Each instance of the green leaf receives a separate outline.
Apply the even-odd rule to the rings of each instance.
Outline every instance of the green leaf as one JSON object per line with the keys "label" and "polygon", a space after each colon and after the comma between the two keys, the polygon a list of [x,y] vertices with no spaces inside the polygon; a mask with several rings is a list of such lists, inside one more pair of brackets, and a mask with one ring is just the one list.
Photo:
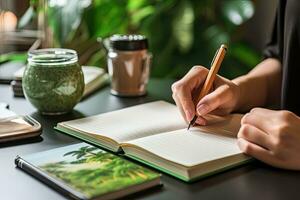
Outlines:
{"label": "green leaf", "polygon": [[108,1],[106,0],[102,1],[98,0],[94,0],[92,6],[88,8],[84,14],[84,22],[86,23],[89,30],[90,37],[106,37],[111,35],[115,33],[119,33],[121,34],[126,32],[128,21],[128,17],[126,11],[126,6],[125,1]]}
{"label": "green leaf", "polygon": [[26,11],[22,17],[20,19],[18,23],[18,28],[23,28],[30,23],[30,22],[35,16],[35,12],[32,6],[30,6]]}
{"label": "green leaf", "polygon": [[132,23],[134,26],[138,26],[143,19],[148,16],[152,14],[153,12],[154,14],[155,8],[152,6],[148,6],[144,7],[138,10],[132,14]]}
{"label": "green leaf", "polygon": [[95,66],[99,67],[104,68],[106,63],[105,60],[106,62],[106,51],[105,53],[104,49],[100,49],[102,50],[98,51],[91,56],[91,57],[86,63],[87,66]]}
{"label": "green leaf", "polygon": [[15,52],[13,53],[1,54],[0,57],[0,63],[10,61],[20,61],[25,63],[27,59],[27,53],[25,52],[23,53]]}
{"label": "green leaf", "polygon": [[57,1],[49,2],[49,4],[47,10],[48,23],[54,35],[56,45],[61,46],[65,45],[65,44],[73,39],[77,29],[79,27],[82,17],[83,12],[86,7],[90,6],[91,2],[87,0],[69,0],[65,1]]}
{"label": "green leaf", "polygon": [[173,32],[174,37],[179,47],[180,51],[184,53],[189,51],[193,45],[194,37],[193,33],[194,29],[193,30],[195,16],[194,15],[194,11],[190,2],[188,1],[182,1],[182,2],[176,15],[173,20],[172,26]]}
{"label": "green leaf", "polygon": [[238,60],[240,62],[247,66],[249,70],[250,69],[252,68],[256,65],[257,65],[261,58],[261,56],[255,51],[247,45],[242,43],[238,43],[236,44],[231,46],[230,49],[229,53],[231,54],[233,58]]}
{"label": "green leaf", "polygon": [[228,33],[221,28],[220,26],[214,25],[207,28],[208,29],[204,32],[204,36],[206,40],[208,43],[207,50],[211,51],[215,51],[219,48],[221,44],[229,44],[230,37]]}
{"label": "green leaf", "polygon": [[132,11],[134,11],[141,8],[148,3],[144,0],[128,0],[127,6],[127,10]]}
{"label": "green leaf", "polygon": [[221,7],[222,12],[226,19],[234,25],[239,25],[243,23],[252,17],[254,13],[254,6],[252,2],[253,1],[245,0],[225,0],[227,1],[223,1],[223,5]]}
{"label": "green leaf", "polygon": [[[68,47],[74,47],[78,51],[80,55],[85,52],[88,46],[90,45],[88,41],[100,36],[104,38],[116,33],[124,34],[133,33],[143,34],[147,36],[149,40],[149,50],[153,55],[153,61],[151,75],[155,77],[174,77],[178,78],[185,74],[192,66],[199,64],[209,67],[210,62],[221,43],[227,43],[229,46],[229,51],[224,61],[224,65],[221,70],[226,77],[235,77],[247,72],[256,62],[260,55],[253,49],[245,43],[243,38],[239,37],[243,30],[239,29],[239,25],[246,21],[252,16],[254,11],[253,0],[181,0],[128,0],[124,1],[104,0],[92,0],[92,5],[84,9],[80,26],[76,27],[76,33],[68,32],[67,37],[63,36],[61,28],[63,28],[62,21],[68,21],[69,24],[71,20],[61,20],[61,17],[49,17],[49,24],[53,23],[53,31],[57,37],[66,40]],[[105,66],[106,60],[104,50],[99,50],[94,53],[86,63],[99,66]],[[56,10],[50,9],[48,11],[52,12],[52,16],[59,15]],[[74,0],[74,2],[80,2],[83,0]],[[71,40],[68,40],[70,35]]]}

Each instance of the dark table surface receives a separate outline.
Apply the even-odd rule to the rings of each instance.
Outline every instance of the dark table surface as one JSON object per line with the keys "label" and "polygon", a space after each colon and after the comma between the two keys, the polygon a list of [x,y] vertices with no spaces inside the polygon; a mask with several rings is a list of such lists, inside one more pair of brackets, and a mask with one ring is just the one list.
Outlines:
{"label": "dark table surface", "polygon": [[[33,140],[29,140],[0,145],[0,199],[6,200],[23,199],[37,200],[48,199],[54,200],[65,199],[62,195],[15,167],[14,162],[15,155],[23,155],[81,142],[79,140],[53,130],[54,125],[58,122],[106,112],[142,103],[158,100],[163,100],[172,101],[170,87],[172,80],[160,80],[152,79],[149,84],[147,97],[131,98],[119,98],[109,94],[109,87],[104,88],[80,102],[75,108],[73,112],[64,116],[48,117],[40,115],[24,98],[13,98],[11,88],[7,85],[0,85],[0,102],[6,102],[10,104],[10,109],[20,114],[26,114],[30,115],[39,121],[43,127],[43,131],[41,137]],[[275,199],[300,199],[300,172],[289,171],[272,168],[259,162],[255,162],[217,175],[206,178],[194,183],[186,183],[164,174],[162,177],[163,187],[145,191],[129,197],[133,199],[144,199],[153,200],[164,199],[168,200],[183,199]]]}

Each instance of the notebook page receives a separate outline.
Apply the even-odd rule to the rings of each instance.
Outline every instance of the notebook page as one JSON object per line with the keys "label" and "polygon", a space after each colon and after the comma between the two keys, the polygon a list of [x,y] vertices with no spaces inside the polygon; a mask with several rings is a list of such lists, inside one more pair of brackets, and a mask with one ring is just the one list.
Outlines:
{"label": "notebook page", "polygon": [[158,156],[170,161],[189,167],[209,161],[237,154],[242,153],[239,149],[236,143],[236,139],[231,137],[225,137],[220,135],[216,135],[202,132],[199,128],[191,128],[189,131],[185,129],[178,130],[161,134],[138,139],[131,141],[125,143],[133,144],[142,148]]}
{"label": "notebook page", "polygon": [[243,116],[242,114],[229,114],[231,115],[223,116],[209,115],[205,116],[205,117],[207,121],[207,125],[203,126],[198,126],[198,128],[205,132],[216,133],[220,134],[224,134],[225,136],[236,137],[240,127],[241,120]]}
{"label": "notebook page", "polygon": [[169,131],[174,130],[180,129],[186,126],[186,125],[179,112],[175,105],[162,101],[155,101],[157,102],[148,103],[119,110],[94,116],[60,123],[66,126],[71,127],[84,132],[87,133],[105,136],[110,138],[118,142],[123,142],[138,138]]}

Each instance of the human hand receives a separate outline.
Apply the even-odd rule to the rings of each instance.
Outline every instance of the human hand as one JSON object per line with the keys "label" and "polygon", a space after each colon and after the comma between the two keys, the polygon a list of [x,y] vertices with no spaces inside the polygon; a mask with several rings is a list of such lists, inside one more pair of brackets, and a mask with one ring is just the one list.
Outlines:
{"label": "human hand", "polygon": [[300,170],[300,158],[299,154],[300,150],[300,118],[292,112],[281,110],[283,111],[276,111],[260,108],[256,108],[244,116],[241,121],[241,127],[238,134],[238,144],[241,150],[245,153],[273,166],[287,169]]}
{"label": "human hand", "polygon": [[196,113],[196,107],[198,118],[196,123],[200,125],[206,125],[206,120],[202,116],[210,113],[218,115],[224,115],[229,113],[233,111],[237,105],[239,97],[239,89],[237,85],[231,81],[227,79],[220,76],[216,76],[213,86],[212,92],[202,98],[199,102],[195,102],[199,95],[209,70],[204,67],[200,66],[194,66],[182,79],[176,82],[172,86],[173,98],[181,113],[186,122],[190,122]]}

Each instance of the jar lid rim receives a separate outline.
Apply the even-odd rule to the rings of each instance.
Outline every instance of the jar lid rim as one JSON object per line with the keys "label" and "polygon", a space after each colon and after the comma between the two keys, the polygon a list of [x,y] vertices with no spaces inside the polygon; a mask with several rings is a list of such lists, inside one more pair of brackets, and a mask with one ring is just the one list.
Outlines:
{"label": "jar lid rim", "polygon": [[78,58],[77,53],[76,51],[71,49],[57,48],[47,48],[43,49],[40,49],[32,50],[28,52],[28,62],[31,62],[43,65],[47,65],[64,64],[70,64],[78,62]]}

